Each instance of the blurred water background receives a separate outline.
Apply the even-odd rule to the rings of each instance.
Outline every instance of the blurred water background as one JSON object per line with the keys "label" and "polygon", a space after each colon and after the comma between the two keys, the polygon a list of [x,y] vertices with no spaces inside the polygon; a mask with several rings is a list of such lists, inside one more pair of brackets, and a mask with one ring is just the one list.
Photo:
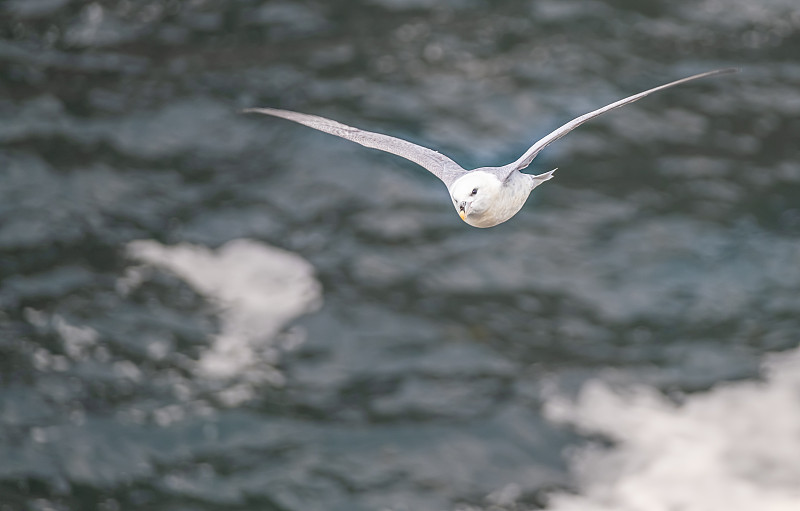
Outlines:
{"label": "blurred water background", "polygon": [[[800,507],[800,12],[797,0],[450,0],[145,0],[139,1],[5,0],[0,14],[0,510],[339,511],[379,510],[797,511]],[[494,229],[476,230],[459,221],[440,182],[414,164],[276,119],[237,114],[242,107],[273,106],[314,113],[433,146],[469,168],[513,161],[536,139],[572,117],[632,93],[694,73],[735,65],[743,72],[684,85],[595,120],[548,148],[531,166],[532,173],[561,168],[514,219]]]}

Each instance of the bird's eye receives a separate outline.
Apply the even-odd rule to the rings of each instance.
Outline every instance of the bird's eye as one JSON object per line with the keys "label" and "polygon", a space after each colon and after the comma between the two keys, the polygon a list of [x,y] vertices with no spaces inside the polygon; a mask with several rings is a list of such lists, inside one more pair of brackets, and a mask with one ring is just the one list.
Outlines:
{"label": "bird's eye", "polygon": [[478,188],[474,188],[471,193],[471,195],[476,195],[478,191]]}

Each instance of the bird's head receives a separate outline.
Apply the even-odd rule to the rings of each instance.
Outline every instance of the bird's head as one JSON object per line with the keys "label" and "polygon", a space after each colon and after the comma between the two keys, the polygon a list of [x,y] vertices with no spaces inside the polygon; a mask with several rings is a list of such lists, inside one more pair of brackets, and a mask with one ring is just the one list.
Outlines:
{"label": "bird's head", "polygon": [[476,227],[490,227],[498,223],[492,208],[502,201],[501,194],[502,183],[495,175],[488,172],[476,170],[466,174],[454,182],[450,188],[450,194],[457,212],[466,223]]}

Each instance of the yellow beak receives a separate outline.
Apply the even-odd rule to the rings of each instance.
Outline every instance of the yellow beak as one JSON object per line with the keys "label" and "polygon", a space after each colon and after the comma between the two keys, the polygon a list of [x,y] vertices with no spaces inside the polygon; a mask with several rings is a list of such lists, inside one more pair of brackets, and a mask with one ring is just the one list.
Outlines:
{"label": "yellow beak", "polygon": [[458,213],[461,219],[465,221],[466,217],[466,214],[464,210],[459,210]]}

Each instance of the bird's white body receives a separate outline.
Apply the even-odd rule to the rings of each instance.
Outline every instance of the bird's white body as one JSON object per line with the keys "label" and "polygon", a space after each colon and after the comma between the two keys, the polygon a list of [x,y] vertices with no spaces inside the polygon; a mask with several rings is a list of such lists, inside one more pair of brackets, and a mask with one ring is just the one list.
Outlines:
{"label": "bird's white body", "polygon": [[523,206],[532,190],[541,183],[551,178],[553,171],[535,176],[518,172],[512,174],[503,182],[493,173],[478,169],[469,172],[452,183],[449,189],[455,208],[463,220],[471,226],[482,228],[492,227],[506,221],[515,215]]}

